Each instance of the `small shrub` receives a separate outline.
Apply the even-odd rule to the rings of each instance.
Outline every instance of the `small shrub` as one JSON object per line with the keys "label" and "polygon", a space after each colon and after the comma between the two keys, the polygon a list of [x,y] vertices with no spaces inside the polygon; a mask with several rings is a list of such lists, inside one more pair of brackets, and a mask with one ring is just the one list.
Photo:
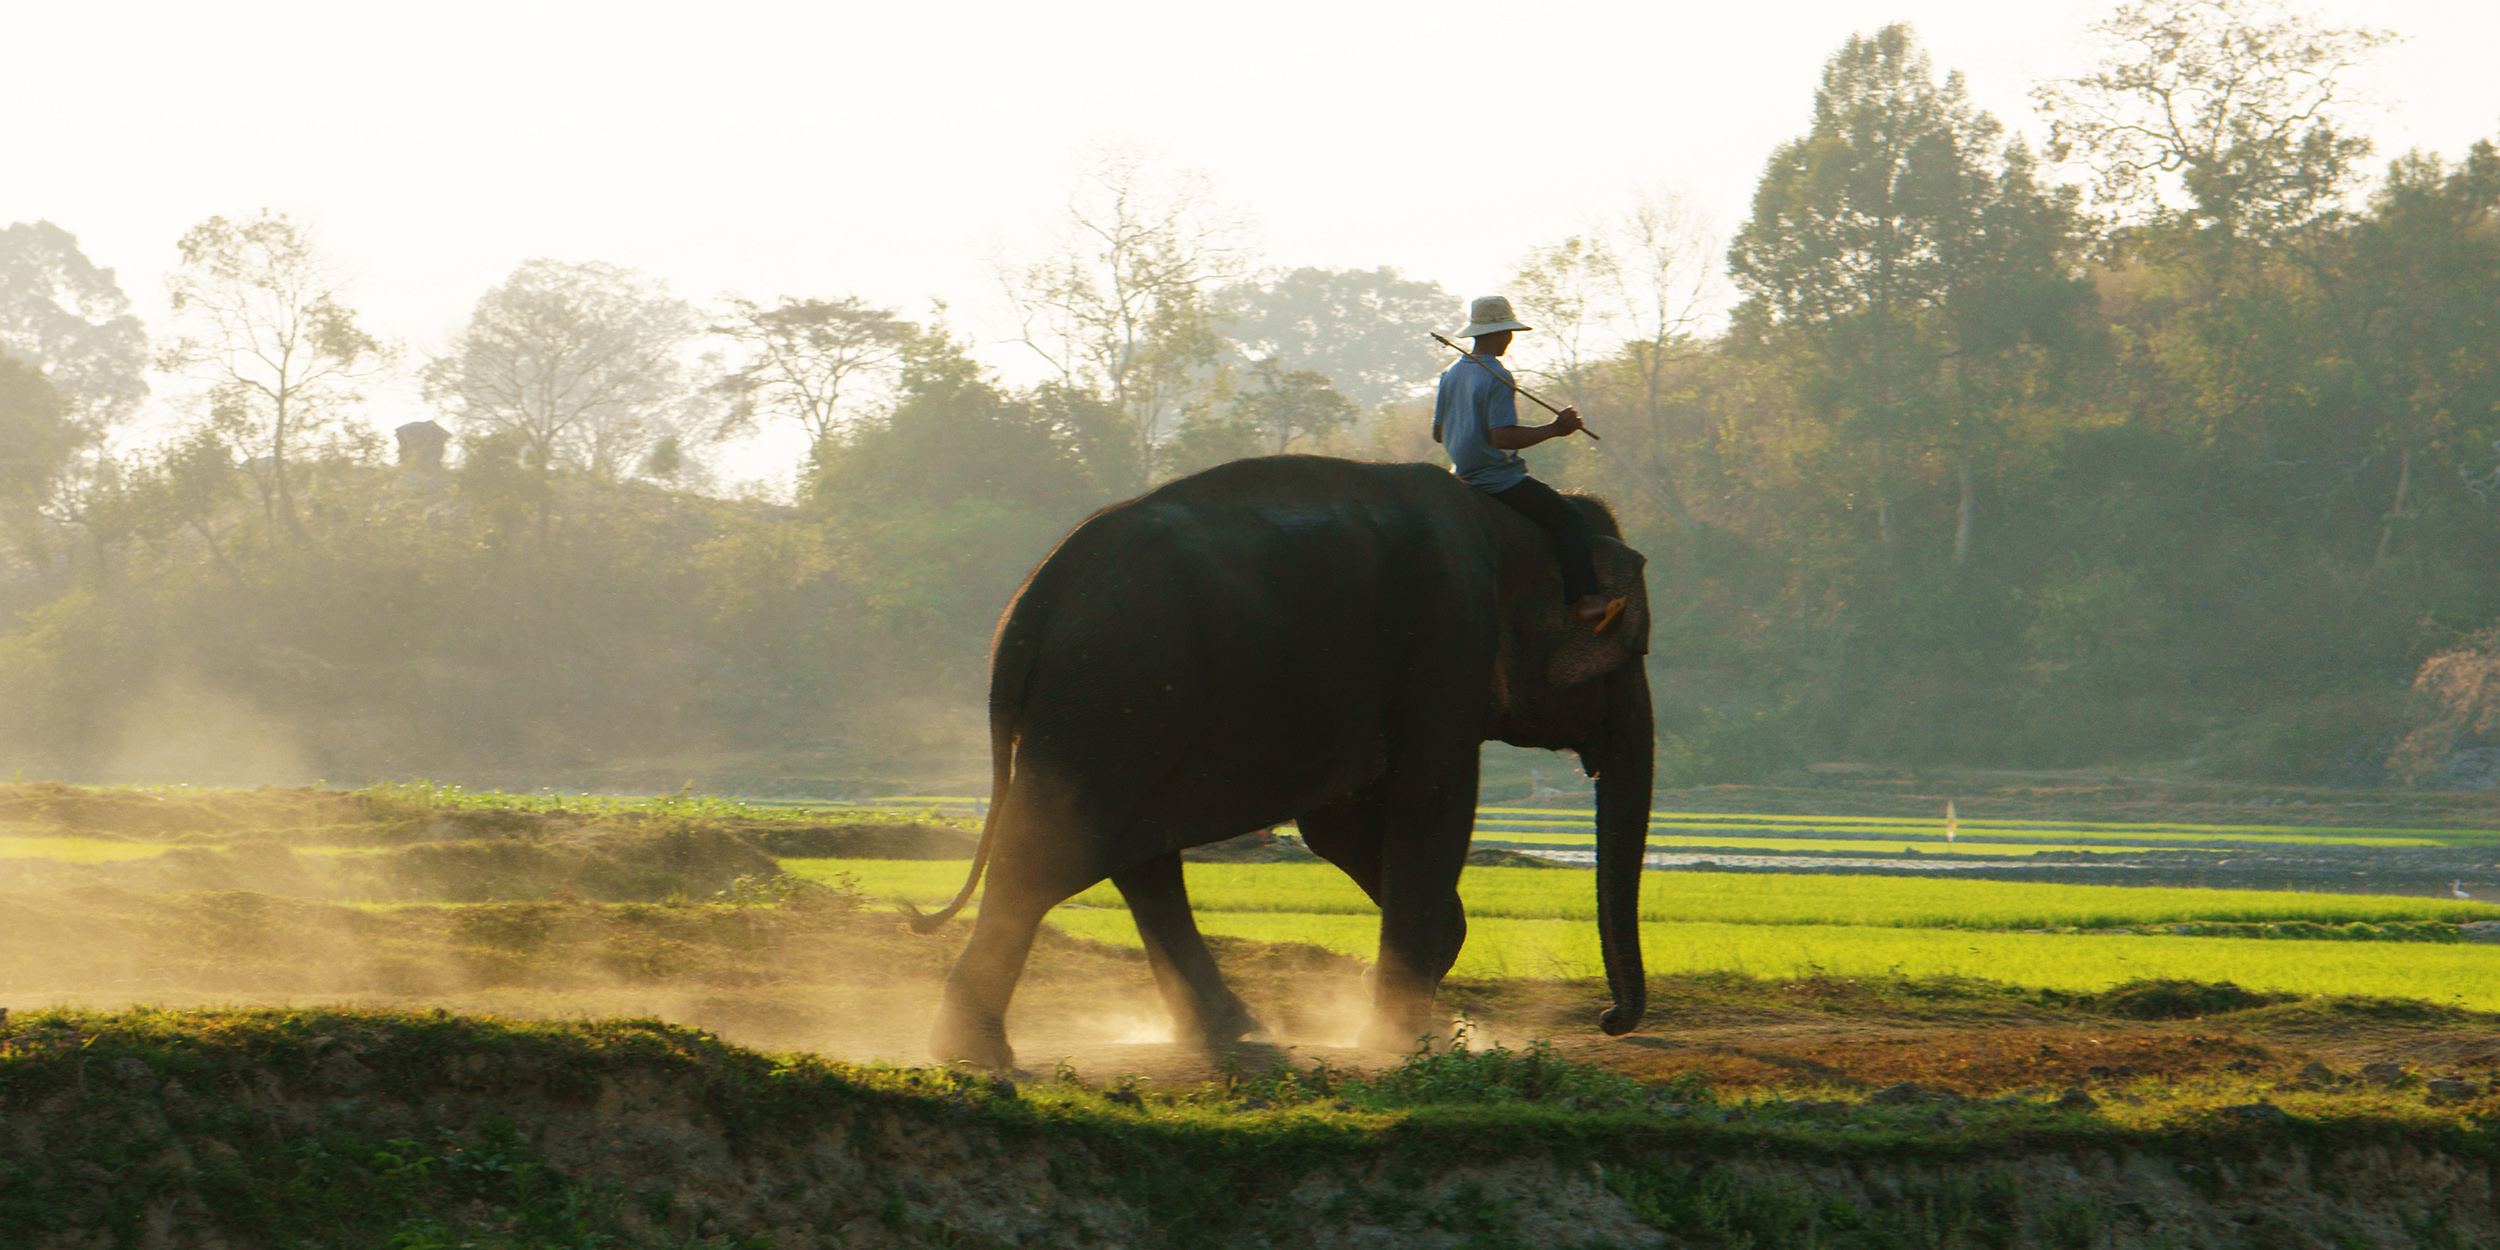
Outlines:
{"label": "small shrub", "polygon": [[784,907],[798,909],[821,909],[856,910],[865,902],[865,896],[856,877],[848,873],[836,873],[829,880],[817,881],[778,872],[770,874],[741,874],[714,895],[717,901],[739,908],[760,907]]}
{"label": "small shrub", "polygon": [[2158,979],[2127,982],[2092,998],[2092,1005],[2107,1014],[2138,1020],[2179,1020],[2273,1005],[2297,999],[2297,995],[2249,991],[2230,982],[2209,983],[2189,980]]}
{"label": "small shrub", "polygon": [[1554,1052],[1550,1042],[1539,1038],[1518,1052],[1497,1044],[1481,1050],[1471,1048],[1462,1034],[1446,1052],[1433,1052],[1427,1039],[1397,1067],[1371,1077],[1346,1080],[1341,1088],[1344,1098],[1358,1105],[1386,1110],[1410,1107],[1538,1102],[1576,1111],[1635,1110],[1650,1105],[1650,1091],[1637,1081],[1595,1065],[1574,1062]]}

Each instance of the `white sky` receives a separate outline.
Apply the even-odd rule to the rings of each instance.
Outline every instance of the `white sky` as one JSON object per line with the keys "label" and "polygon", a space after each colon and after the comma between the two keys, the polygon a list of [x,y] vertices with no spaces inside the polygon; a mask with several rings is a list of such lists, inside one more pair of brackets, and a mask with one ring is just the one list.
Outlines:
{"label": "white sky", "polygon": [[[184,229],[207,216],[276,207],[309,222],[356,278],[350,300],[371,327],[423,353],[459,326],[479,293],[531,256],[615,262],[660,276],[682,295],[863,295],[918,315],[944,297],[959,327],[991,341],[1008,331],[991,258],[1031,255],[1046,237],[1084,151],[1106,140],[1129,141],[1210,176],[1221,199],[1252,216],[1270,264],[1398,268],[1464,296],[1496,289],[1515,258],[1654,187],[1686,194],[1725,232],[1741,219],[1764,160],[1805,125],[1821,64],[1849,34],[1909,20],[1940,68],[1963,70],[1978,104],[2037,137],[2026,89],[2090,63],[2082,28],[2110,8],[2100,3],[1902,2],[1428,4],[1295,0],[1232,7],[1121,0],[1009,5],[932,2],[523,3],[89,3],[13,4],[1,79],[0,222],[49,219],[72,231],[160,328],[163,272]],[[2330,0],[2307,11],[2407,35],[2362,77],[2390,110],[2366,121],[2385,156],[2419,145],[2455,157],[2475,138],[2500,135],[2500,5],[2487,0]],[[385,426],[420,415],[403,392],[374,414]]]}

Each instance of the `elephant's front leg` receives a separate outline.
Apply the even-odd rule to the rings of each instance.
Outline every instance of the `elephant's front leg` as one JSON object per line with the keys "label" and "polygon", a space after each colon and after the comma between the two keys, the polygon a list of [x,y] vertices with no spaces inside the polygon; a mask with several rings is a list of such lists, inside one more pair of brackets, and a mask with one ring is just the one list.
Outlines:
{"label": "elephant's front leg", "polygon": [[1374,1049],[1411,1049],[1421,1035],[1439,1028],[1433,1001],[1440,982],[1455,962],[1465,939],[1465,917],[1458,889],[1473,827],[1477,754],[1473,742],[1435,769],[1392,770],[1380,867],[1381,937],[1374,979],[1375,1017],[1363,1041]]}
{"label": "elephant's front leg", "polygon": [[1225,985],[1212,955],[1194,921],[1186,893],[1182,858],[1176,850],[1111,876],[1126,900],[1146,951],[1157,985],[1172,1017],[1176,1041],[1214,1048],[1259,1031],[1261,1027],[1238,997]]}

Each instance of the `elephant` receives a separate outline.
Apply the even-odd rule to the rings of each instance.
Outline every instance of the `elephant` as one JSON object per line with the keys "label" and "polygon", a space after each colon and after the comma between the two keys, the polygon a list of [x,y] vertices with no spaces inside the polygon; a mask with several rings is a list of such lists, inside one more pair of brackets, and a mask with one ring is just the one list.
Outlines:
{"label": "elephant", "polygon": [[1310,850],[1344,870],[1381,909],[1367,1046],[1403,1051],[1432,1026],[1432,1003],[1466,936],[1458,884],[1472,837],[1482,742],[1576,751],[1597,784],[1597,920],[1612,1003],[1598,1023],[1611,1036],[1637,1028],[1646,1004],[1636,916],[1651,798],[1654,733],[1645,664],[1649,615],[1642,564],[1602,502],[1574,497],[1595,530],[1599,577],[1628,607],[1604,634],[1568,619],[1551,544],[1535,524],[1434,466],[1277,455],[1222,464],[1093,514],[1058,544],[1014,595],[994,634],[989,708],[993,797],[964,889],[934,915],[908,908],[914,929],[934,933],[989,879],[968,941],[947,977],[931,1047],[940,1061],[1013,1068],[1004,1018],[1039,925],[1052,907],[1108,877],[1126,898],[1178,1040],[1216,1048],[1260,1030],[1245,1004],[1226,986],[1188,907],[1181,851],[1292,821]]}

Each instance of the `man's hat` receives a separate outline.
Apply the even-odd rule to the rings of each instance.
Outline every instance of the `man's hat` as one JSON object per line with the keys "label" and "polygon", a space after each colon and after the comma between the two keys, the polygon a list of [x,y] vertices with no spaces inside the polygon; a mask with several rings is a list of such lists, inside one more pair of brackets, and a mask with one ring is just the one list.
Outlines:
{"label": "man's hat", "polygon": [[1475,298],[1469,308],[1470,324],[1458,333],[1457,337],[1470,338],[1502,331],[1526,331],[1532,328],[1517,320],[1506,297],[1494,295]]}

